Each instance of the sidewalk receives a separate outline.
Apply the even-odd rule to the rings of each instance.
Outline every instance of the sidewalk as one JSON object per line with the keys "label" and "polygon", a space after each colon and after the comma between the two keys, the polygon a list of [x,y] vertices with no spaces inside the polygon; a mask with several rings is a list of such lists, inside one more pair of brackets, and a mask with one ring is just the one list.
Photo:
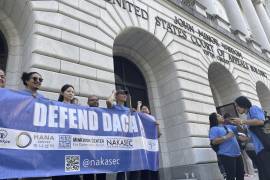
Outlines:
{"label": "sidewalk", "polygon": [[259,180],[258,175],[257,173],[255,176],[249,177],[245,177],[245,180]]}

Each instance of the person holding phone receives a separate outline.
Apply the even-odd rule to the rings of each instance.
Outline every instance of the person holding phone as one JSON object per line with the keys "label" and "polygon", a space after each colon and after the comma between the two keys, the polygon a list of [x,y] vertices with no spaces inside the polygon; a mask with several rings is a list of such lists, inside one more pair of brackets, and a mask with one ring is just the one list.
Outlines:
{"label": "person holding phone", "polygon": [[224,127],[224,118],[220,115],[216,113],[213,113],[209,115],[210,129],[209,134],[209,138],[213,145],[219,145],[218,147],[217,154],[219,159],[225,170],[227,176],[226,180],[244,180],[244,168],[239,145],[233,132],[226,124]]}
{"label": "person holding phone", "polygon": [[265,149],[261,141],[256,135],[256,134],[249,129],[254,126],[262,126],[264,125],[265,117],[264,112],[260,107],[253,105],[252,104],[247,97],[243,96],[241,96],[237,98],[236,97],[235,102],[236,108],[239,114],[245,114],[247,115],[247,119],[235,118],[232,119],[232,122],[237,125],[247,125],[248,129],[249,136],[250,136],[254,145],[256,153],[256,161],[259,173],[259,179],[262,180],[270,180],[270,152],[266,150]]}

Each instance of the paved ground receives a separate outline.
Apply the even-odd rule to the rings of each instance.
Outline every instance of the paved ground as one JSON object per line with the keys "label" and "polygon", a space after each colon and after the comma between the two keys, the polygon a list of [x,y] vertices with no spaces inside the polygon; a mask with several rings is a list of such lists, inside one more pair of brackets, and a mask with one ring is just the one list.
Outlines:
{"label": "paved ground", "polygon": [[256,175],[252,177],[245,177],[245,180],[259,180],[258,175]]}

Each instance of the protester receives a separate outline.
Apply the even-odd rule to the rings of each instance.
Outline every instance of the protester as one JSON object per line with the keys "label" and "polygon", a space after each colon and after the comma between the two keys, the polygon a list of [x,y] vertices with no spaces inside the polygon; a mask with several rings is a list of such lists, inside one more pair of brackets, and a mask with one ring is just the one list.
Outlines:
{"label": "protester", "polygon": [[[88,103],[89,107],[99,107],[99,99],[96,95],[92,95],[88,97]],[[95,180],[95,174],[86,174],[88,175],[83,175],[83,180]],[[96,180],[106,180],[106,174],[104,173],[100,173],[102,174],[96,174]]]}
{"label": "protester", "polygon": [[69,84],[65,84],[61,89],[60,95],[59,96],[58,101],[70,104],[72,104],[72,101],[74,98],[75,93],[74,88],[73,86]]}
{"label": "protester", "polygon": [[233,132],[228,126],[224,126],[224,118],[220,115],[216,113],[212,113],[209,117],[210,125],[209,137],[212,144],[217,145],[218,145],[217,155],[218,155],[221,162],[225,170],[227,176],[227,180],[239,180],[244,180],[244,170],[243,163],[240,151],[240,148],[236,138]]}
{"label": "protester", "polygon": [[270,152],[265,150],[263,145],[261,141],[251,129],[252,127],[256,126],[260,126],[264,125],[264,122],[265,118],[263,110],[259,107],[254,105],[244,96],[239,96],[235,101],[236,108],[238,112],[238,113],[247,115],[247,119],[246,120],[238,118],[234,118],[233,122],[238,125],[243,125],[241,124],[247,125],[249,130],[248,132],[250,136],[255,147],[257,162],[258,169],[259,173],[259,176],[260,180],[269,180],[270,178]]}
{"label": "protester", "polygon": [[[140,179],[145,180],[159,180],[159,175],[158,171],[142,170],[140,172]],[[141,112],[149,116],[152,116],[150,111],[148,107],[146,105],[142,105],[142,103],[143,102],[139,101],[137,103],[137,111],[140,112]],[[159,125],[159,123],[155,121],[156,126],[157,124],[158,133],[158,137],[162,136],[161,135]],[[155,120],[155,118],[154,117],[150,118]]]}
{"label": "protester", "polygon": [[[250,140],[247,135],[247,128],[245,125],[241,125],[236,128],[235,129],[234,133],[236,137],[241,151],[241,155],[243,160],[244,169],[245,173],[245,176],[253,176],[255,173],[253,166],[253,164],[251,160],[246,152],[246,146]],[[226,113],[225,115],[224,113],[224,118],[225,124],[229,125],[233,131],[233,127],[237,127],[231,121],[232,116],[228,113]],[[243,141],[238,137],[242,137],[238,135],[240,133],[247,138],[245,139],[247,140]]]}
{"label": "protester", "polygon": [[31,95],[36,98],[45,97],[37,92],[40,88],[43,81],[42,77],[39,73],[35,72],[28,72],[30,73],[23,72],[21,79],[22,80],[24,85],[25,85],[25,89],[20,92],[29,95]]}
{"label": "protester", "polygon": [[4,88],[5,86],[6,78],[4,70],[0,69],[0,88]]}
{"label": "protester", "polygon": [[99,107],[99,99],[96,95],[92,95],[88,97],[88,102],[86,103],[90,106],[88,107]]}
{"label": "protester", "polygon": [[[74,99],[75,91],[73,86],[69,84],[64,84],[66,85],[62,86],[61,91],[59,96],[58,101],[63,102],[68,104],[72,104],[72,100]],[[56,176],[52,177],[52,180],[80,180],[80,176],[78,175],[67,175],[65,176]]]}
{"label": "protester", "polygon": [[[126,107],[125,104],[127,100],[128,91],[120,89],[120,90],[115,91],[115,89],[112,93],[111,96],[109,96],[106,102],[108,108],[111,108],[117,110],[123,111],[130,112],[130,108]],[[116,178],[118,180],[125,180],[126,173],[124,172],[118,172]],[[116,102],[116,104],[114,104],[114,99]],[[134,176],[136,175],[131,175]]]}

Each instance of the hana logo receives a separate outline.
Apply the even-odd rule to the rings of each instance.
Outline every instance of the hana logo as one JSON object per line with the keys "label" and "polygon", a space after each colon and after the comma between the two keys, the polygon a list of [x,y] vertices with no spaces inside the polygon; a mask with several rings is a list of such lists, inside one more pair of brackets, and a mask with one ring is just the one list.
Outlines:
{"label": "hana logo", "polygon": [[29,133],[25,132],[23,132],[19,134],[16,139],[16,145],[20,148],[25,148],[29,146],[32,142],[32,139]]}

